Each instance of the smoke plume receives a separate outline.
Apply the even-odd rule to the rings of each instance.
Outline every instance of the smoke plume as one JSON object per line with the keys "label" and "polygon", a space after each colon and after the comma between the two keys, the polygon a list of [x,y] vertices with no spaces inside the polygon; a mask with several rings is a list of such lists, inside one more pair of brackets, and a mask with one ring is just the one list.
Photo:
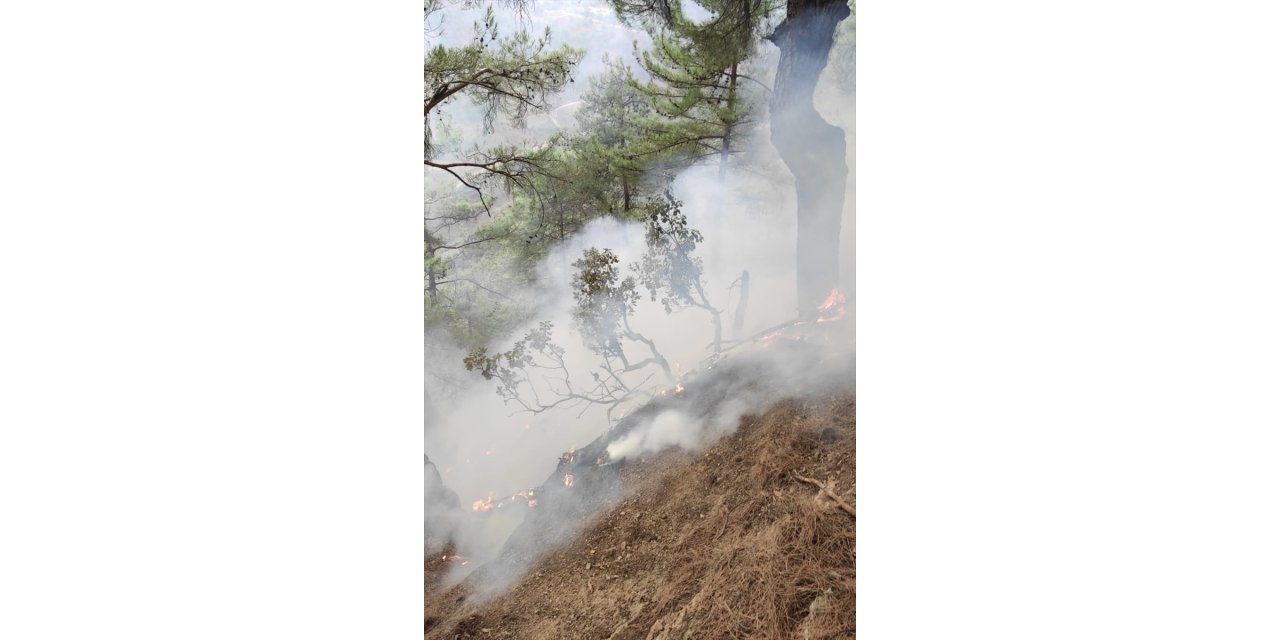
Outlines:
{"label": "smoke plume", "polygon": [[[720,310],[726,340],[738,340],[720,362],[710,358],[711,315],[693,307],[667,312],[645,294],[630,321],[635,329],[650,339],[672,365],[677,379],[674,385],[649,383],[662,394],[651,403],[634,400],[610,418],[602,405],[529,413],[495,395],[495,384],[461,368],[467,349],[443,335],[429,335],[426,447],[439,481],[428,468],[427,515],[428,547],[450,539],[469,564],[455,566],[454,581],[479,568],[476,579],[497,594],[544,551],[570,538],[584,523],[586,506],[603,504],[626,490],[610,480],[575,478],[569,487],[564,478],[576,464],[620,464],[672,447],[697,451],[735,429],[742,418],[782,399],[852,385],[853,303],[853,171],[849,172],[841,240],[841,289],[847,297],[847,320],[797,329],[787,325],[796,319],[795,197],[791,176],[770,143],[765,112],[747,133],[750,146],[732,163],[723,185],[714,166],[694,166],[677,177],[673,188],[691,225],[706,236],[695,254],[703,260],[703,282],[713,304]],[[639,224],[601,217],[549,253],[537,266],[537,286],[499,291],[529,307],[533,320],[490,348],[491,353],[507,349],[541,321],[552,322],[551,340],[565,349],[564,364],[578,386],[587,387],[600,361],[573,329],[572,266],[586,248],[609,248],[624,266],[639,261],[645,253],[644,228]],[[827,73],[818,86],[818,110],[845,130],[850,165],[854,143],[851,87]],[[741,284],[744,270],[750,277],[741,330],[733,331],[734,318],[744,297]],[[614,39],[609,54],[631,59],[631,39]],[[558,383],[535,379],[543,398],[554,397]],[[775,339],[760,333],[787,324]],[[776,50],[766,44],[761,56],[776,56]]]}

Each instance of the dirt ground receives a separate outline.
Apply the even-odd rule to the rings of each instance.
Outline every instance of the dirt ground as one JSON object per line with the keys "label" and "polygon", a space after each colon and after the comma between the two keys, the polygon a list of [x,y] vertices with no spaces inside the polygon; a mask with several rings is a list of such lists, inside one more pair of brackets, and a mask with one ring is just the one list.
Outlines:
{"label": "dirt ground", "polygon": [[737,431],[700,454],[670,451],[627,464],[616,480],[628,489],[622,498],[599,507],[580,535],[540,558],[515,585],[500,596],[479,603],[484,573],[478,572],[459,584],[442,589],[439,578],[448,565],[439,556],[426,558],[426,638],[434,640],[479,638],[533,640],[654,640],[742,638],[823,639],[855,638],[855,402],[852,393],[814,399],[782,401],[759,415],[744,416]]}

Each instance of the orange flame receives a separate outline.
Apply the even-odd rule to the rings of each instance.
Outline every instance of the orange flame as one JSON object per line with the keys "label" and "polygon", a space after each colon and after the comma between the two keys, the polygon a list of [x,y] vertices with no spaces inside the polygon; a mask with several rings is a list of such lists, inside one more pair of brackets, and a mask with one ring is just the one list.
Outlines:
{"label": "orange flame", "polygon": [[571,474],[565,474],[563,481],[566,487],[572,487],[574,482],[574,476]]}
{"label": "orange flame", "polygon": [[477,500],[472,503],[471,508],[476,511],[487,511],[494,507],[494,494],[491,492],[486,500]]}
{"label": "orange flame", "polygon": [[460,564],[463,565],[467,565],[470,561],[459,555],[443,555],[441,561],[446,563],[456,561],[461,561]]}
{"label": "orange flame", "polygon": [[817,323],[829,322],[843,318],[846,312],[845,306],[846,300],[845,296],[837,289],[833,289],[832,291],[824,301],[818,308],[818,312],[825,312],[822,316],[817,319]]}

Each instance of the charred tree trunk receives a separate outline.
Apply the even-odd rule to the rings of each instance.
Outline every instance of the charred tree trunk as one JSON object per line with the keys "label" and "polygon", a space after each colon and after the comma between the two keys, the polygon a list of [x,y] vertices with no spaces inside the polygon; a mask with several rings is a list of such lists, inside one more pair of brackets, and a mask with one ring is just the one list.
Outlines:
{"label": "charred tree trunk", "polygon": [[847,175],[844,131],[824,120],[814,106],[813,95],[820,75],[826,65],[837,25],[851,13],[845,0],[789,0],[786,19],[769,38],[781,51],[771,103],[771,140],[794,177],[797,197],[797,301],[801,318],[810,319],[817,316],[817,308],[832,290],[838,287],[839,238]]}

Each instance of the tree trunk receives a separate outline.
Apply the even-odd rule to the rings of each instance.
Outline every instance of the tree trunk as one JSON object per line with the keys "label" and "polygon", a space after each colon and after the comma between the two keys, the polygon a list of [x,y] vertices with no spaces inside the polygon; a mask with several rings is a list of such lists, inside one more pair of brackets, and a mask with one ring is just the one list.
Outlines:
{"label": "tree trunk", "polygon": [[744,270],[739,279],[739,286],[740,296],[738,306],[735,314],[733,328],[733,338],[741,338],[745,319],[750,289],[749,272]]}
{"label": "tree trunk", "polygon": [[789,0],[786,19],[769,38],[781,51],[771,102],[771,140],[794,177],[797,197],[797,302],[801,319],[811,319],[817,316],[817,308],[838,284],[839,237],[848,169],[845,157],[845,138],[843,130],[825,121],[813,105],[813,96],[819,76],[826,65],[836,27],[850,12],[845,0]]}
{"label": "tree trunk", "polygon": [[[730,153],[733,130],[733,122],[731,119],[726,126],[720,151],[719,170],[718,177],[722,190],[727,171],[727,165]],[[727,101],[727,107],[732,112],[736,102],[736,87],[738,75],[738,63],[734,62],[729,71],[730,80]]]}

